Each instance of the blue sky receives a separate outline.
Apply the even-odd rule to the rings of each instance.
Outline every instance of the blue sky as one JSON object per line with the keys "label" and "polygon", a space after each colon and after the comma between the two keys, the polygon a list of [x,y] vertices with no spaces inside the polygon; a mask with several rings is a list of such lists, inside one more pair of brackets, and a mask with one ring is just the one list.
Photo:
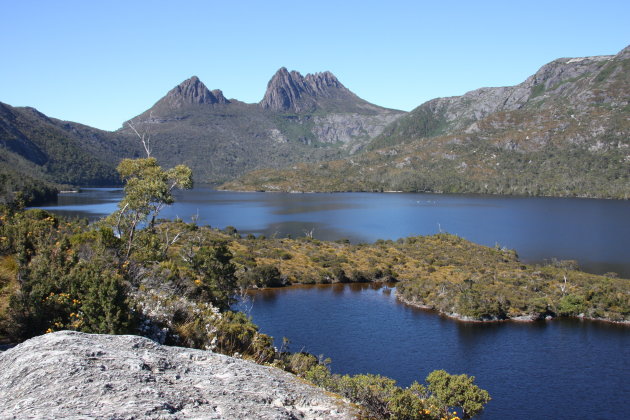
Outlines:
{"label": "blue sky", "polygon": [[434,97],[458,95],[479,87],[518,84],[545,63],[561,57],[614,54],[630,43],[630,1],[622,1],[430,1],[266,1],[61,1],[0,0],[0,101],[15,106],[32,106],[52,117],[79,122],[108,130],[118,129],[122,123],[149,108],[170,89],[195,74],[211,89],[221,88],[226,96],[248,102],[259,102],[270,78],[282,66],[305,73],[330,70],[355,94],[380,106],[409,110]]}

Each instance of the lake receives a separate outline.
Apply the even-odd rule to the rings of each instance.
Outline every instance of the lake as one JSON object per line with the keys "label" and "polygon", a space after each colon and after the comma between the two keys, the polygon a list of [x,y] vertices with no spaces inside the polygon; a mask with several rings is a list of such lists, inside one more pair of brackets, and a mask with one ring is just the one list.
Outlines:
{"label": "lake", "polygon": [[[488,390],[493,398],[481,419],[606,419],[627,417],[627,403],[630,399],[630,327],[598,322],[574,320],[555,320],[547,322],[470,324],[458,322],[398,303],[391,288],[380,288],[374,285],[333,285],[329,286],[303,286],[251,292],[252,300],[241,302],[239,308],[252,315],[262,331],[277,338],[289,337],[292,351],[303,350],[332,357],[332,371],[340,373],[377,373],[393,377],[404,386],[415,380],[422,381],[431,370],[442,369],[454,374],[465,373],[476,376],[478,385]],[[316,238],[328,240],[347,238],[354,242],[371,241],[447,231],[488,246],[498,245],[516,249],[524,262],[539,262],[553,258],[578,260],[584,270],[600,273],[613,271],[630,278],[630,202],[605,200],[507,197],[468,195],[342,193],[336,194],[296,194],[219,192],[203,187],[177,193],[177,203],[163,212],[163,217],[176,217],[218,227],[235,226],[242,233],[271,236],[302,236],[311,231]],[[96,219],[114,211],[122,193],[120,189],[86,189],[82,194],[61,194],[57,203],[43,207],[59,213]]]}
{"label": "lake", "polygon": [[[162,212],[163,217],[172,218],[179,217],[189,222],[192,217],[198,218],[198,223],[218,227],[234,226],[242,233],[271,236],[302,236],[312,231],[315,238],[326,240],[349,239],[354,242],[372,242],[378,239],[393,239],[414,235],[426,235],[446,231],[487,246],[499,245],[516,250],[523,261],[537,263],[554,258],[578,260],[583,270],[596,273],[615,272],[630,279],[630,201],[586,199],[515,197],[473,195],[453,195],[398,193],[344,193],[322,194],[248,193],[214,191],[207,187],[197,187],[192,190],[177,192],[175,204]],[[120,189],[86,189],[82,194],[60,194],[57,203],[42,207],[63,214],[96,219],[114,211],[123,193]]]}
{"label": "lake", "polygon": [[421,382],[434,369],[443,369],[453,374],[467,373],[476,377],[476,383],[488,391],[493,398],[480,419],[602,419],[627,418],[627,403],[630,399],[630,327],[601,322],[574,320],[557,320],[528,323],[469,323],[457,322],[428,311],[413,308],[396,301],[393,290],[375,285],[338,285],[329,286],[295,286],[287,288],[251,292],[237,307],[250,314],[263,332],[275,337],[278,347],[282,342],[282,337],[289,337],[291,351],[306,351],[332,358],[331,371],[344,374],[369,373],[381,374],[394,378],[405,387],[415,380]]}

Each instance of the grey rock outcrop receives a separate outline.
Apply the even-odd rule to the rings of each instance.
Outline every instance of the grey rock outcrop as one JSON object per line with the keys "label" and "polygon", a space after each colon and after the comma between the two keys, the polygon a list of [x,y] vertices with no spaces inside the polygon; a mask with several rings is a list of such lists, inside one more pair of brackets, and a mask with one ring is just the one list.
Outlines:
{"label": "grey rock outcrop", "polygon": [[382,132],[387,125],[401,116],[401,114],[396,112],[388,113],[384,112],[376,115],[363,115],[356,113],[333,113],[322,116],[315,116],[312,132],[317,140],[324,143],[343,143],[343,148],[352,154],[359,150]]}
{"label": "grey rock outcrop", "polygon": [[[360,150],[384,129],[387,124],[402,116],[405,112],[376,106],[360,98],[344,86],[332,73],[327,71],[303,76],[298,72],[282,68],[270,79],[265,97],[259,103],[246,103],[233,99],[227,100],[219,90],[210,91],[197,77],[190,78],[173,89],[146,111],[130,120],[136,128],[151,134],[154,155],[165,168],[183,163],[193,170],[196,182],[222,183],[255,169],[286,167],[302,161],[312,162],[342,158]],[[126,122],[117,133],[137,142],[136,135]]]}
{"label": "grey rock outcrop", "polygon": [[[630,48],[627,47],[616,55],[608,55],[557,59],[544,65],[534,74],[518,85],[502,87],[485,87],[468,92],[461,96],[437,98],[424,103],[385,129],[381,137],[376,139],[370,147],[374,148],[462,131],[472,133],[479,131],[479,122],[489,117],[521,110],[540,115],[538,119],[557,120],[564,117],[562,110],[570,110],[571,119],[580,119],[580,114],[592,111],[594,106],[620,108],[628,104],[627,85],[624,81]],[[601,125],[601,121],[594,121],[593,127]],[[539,124],[542,130],[545,124]],[[586,118],[592,119],[592,115]]]}
{"label": "grey rock outcrop", "polygon": [[159,101],[155,106],[159,108],[164,107],[175,109],[188,105],[197,105],[204,104],[208,105],[219,104],[228,104],[230,101],[225,98],[221,90],[217,89],[210,91],[196,76],[192,76],[168,92],[166,96]]}
{"label": "grey rock outcrop", "polygon": [[355,413],[349,404],[280,370],[206,351],[163,346],[142,337],[97,335],[65,331],[36,337],[0,354],[0,419],[54,418],[75,419],[201,419],[352,419]]}
{"label": "grey rock outcrop", "polygon": [[259,104],[263,109],[279,112],[308,113],[315,111],[340,112],[346,113],[350,112],[366,114],[395,113],[399,115],[403,112],[379,107],[360,98],[344,86],[335,75],[328,71],[311,74],[303,76],[297,71],[289,71],[283,67],[277,71],[268,83],[266,92]]}
{"label": "grey rock outcrop", "polygon": [[539,96],[552,93],[555,95],[570,96],[575,100],[576,96],[574,91],[577,86],[571,82],[587,75],[596,73],[602,68],[602,62],[611,61],[615,56],[596,56],[592,57],[558,59],[541,67],[537,72],[518,85],[505,87],[479,88],[458,97],[438,98],[426,103],[444,116],[447,122],[452,124],[451,129],[460,129],[495,112],[516,110],[522,108],[531,100]]}
{"label": "grey rock outcrop", "polygon": [[318,106],[318,100],[323,98],[352,99],[359,99],[347,89],[332,73],[327,71],[322,73],[308,74],[304,77],[297,71],[289,71],[283,66],[276,73],[269,82],[264,97],[260,103],[263,108],[275,111],[309,112],[315,110]]}

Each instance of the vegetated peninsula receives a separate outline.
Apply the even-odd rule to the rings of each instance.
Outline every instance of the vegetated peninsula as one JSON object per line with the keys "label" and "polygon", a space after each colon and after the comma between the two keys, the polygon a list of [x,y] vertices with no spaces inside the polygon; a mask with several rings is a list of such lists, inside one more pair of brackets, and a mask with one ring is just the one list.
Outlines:
{"label": "vegetated peninsula", "polygon": [[561,196],[580,196],[627,199],[630,195],[630,46],[616,55],[559,59],[547,64],[518,86],[478,89],[457,97],[439,98],[427,102],[390,124],[366,147],[371,151],[344,159],[320,163],[300,164],[281,170],[259,170],[224,185],[223,189],[273,191],[401,191]]}
{"label": "vegetated peninsula", "polygon": [[216,231],[206,233],[226,240],[239,268],[239,282],[245,287],[276,287],[291,284],[312,284],[370,282],[396,282],[396,292],[400,300],[411,305],[434,310],[444,315],[465,321],[532,320],[559,317],[576,317],[630,323],[630,280],[620,278],[614,273],[595,275],[579,271],[577,262],[572,260],[553,260],[544,266],[520,263],[516,251],[503,248],[478,245],[452,234],[444,233],[391,240],[379,240],[372,244],[351,244],[346,241],[329,242],[305,237],[294,239],[264,239],[238,236],[228,229],[228,236]]}
{"label": "vegetated peninsula", "polygon": [[[88,284],[80,287],[90,290],[107,277],[124,276],[133,306],[151,320],[150,324],[169,331],[161,340],[168,343],[191,346],[200,340],[196,318],[205,313],[210,325],[215,316],[207,304],[226,310],[232,292],[259,287],[278,287],[293,284],[317,284],[363,282],[396,282],[399,300],[462,320],[478,321],[499,320],[531,320],[562,316],[587,318],[619,322],[630,322],[629,280],[620,278],[615,274],[596,275],[578,271],[576,261],[553,261],[546,265],[531,265],[520,262],[515,251],[478,245],[457,236],[445,233],[376,242],[372,244],[351,244],[346,241],[328,242],[305,237],[293,239],[242,237],[232,227],[224,231],[184,223],[163,221],[152,230],[137,231],[130,262],[121,269],[120,257],[110,256],[111,262],[101,261],[80,267],[88,274],[105,264],[94,278],[85,277]],[[74,260],[95,247],[111,247],[120,240],[99,236],[107,233],[91,232],[79,224],[65,224],[63,230],[57,217],[35,212],[23,216],[4,214],[2,222],[3,250],[3,286],[4,305],[0,305],[0,318],[6,315],[9,296],[21,289],[15,278],[19,270],[27,270],[32,278],[47,282],[50,277],[64,279]],[[34,247],[29,262],[19,262],[17,252],[22,241],[19,234],[27,229],[32,233],[24,246]],[[46,231],[58,228],[70,242],[56,240],[49,244]],[[49,287],[55,294],[64,288],[54,281]],[[19,330],[19,318],[4,326]],[[67,253],[69,261],[48,260]],[[112,288],[111,307],[117,306],[116,293]],[[42,332],[46,330],[48,319],[42,319]],[[70,319],[58,325],[66,326],[77,320]]]}

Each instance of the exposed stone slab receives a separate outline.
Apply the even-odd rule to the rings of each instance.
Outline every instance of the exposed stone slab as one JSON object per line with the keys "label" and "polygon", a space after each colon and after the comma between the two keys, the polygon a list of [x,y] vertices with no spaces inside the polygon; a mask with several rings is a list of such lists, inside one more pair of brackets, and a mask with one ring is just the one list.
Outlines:
{"label": "exposed stone slab", "polygon": [[0,354],[0,419],[58,418],[71,419],[343,419],[353,418],[354,412],[351,406],[340,399],[303,382],[298,378],[281,370],[206,351],[160,345],[146,338],[135,336],[94,335],[68,331],[64,331],[36,337]]}

